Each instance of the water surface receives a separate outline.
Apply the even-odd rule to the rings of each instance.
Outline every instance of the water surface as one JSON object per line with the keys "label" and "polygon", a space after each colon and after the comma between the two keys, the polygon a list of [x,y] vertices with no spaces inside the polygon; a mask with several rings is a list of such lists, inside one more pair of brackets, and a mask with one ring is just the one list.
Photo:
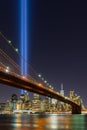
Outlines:
{"label": "water surface", "polygon": [[0,130],[87,130],[87,115],[85,114],[66,115],[64,114],[59,115],[55,114],[49,114],[45,115],[33,114],[30,115],[26,114],[16,114],[14,115],[0,115]]}

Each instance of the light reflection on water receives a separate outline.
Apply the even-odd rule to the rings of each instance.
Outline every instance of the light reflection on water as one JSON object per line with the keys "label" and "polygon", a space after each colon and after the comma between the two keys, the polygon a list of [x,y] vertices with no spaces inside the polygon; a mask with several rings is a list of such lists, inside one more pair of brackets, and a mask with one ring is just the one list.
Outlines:
{"label": "light reflection on water", "polygon": [[76,115],[77,114],[73,115],[59,115],[55,114],[45,115],[33,114],[29,115],[25,114],[21,115],[22,114],[17,114],[15,115],[0,115],[0,130],[87,130],[87,115],[80,114]]}

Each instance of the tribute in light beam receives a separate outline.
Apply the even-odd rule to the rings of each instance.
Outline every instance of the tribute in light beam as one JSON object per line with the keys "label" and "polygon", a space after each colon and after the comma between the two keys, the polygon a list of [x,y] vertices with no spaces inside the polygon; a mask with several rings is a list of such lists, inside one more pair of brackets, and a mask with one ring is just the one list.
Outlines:
{"label": "tribute in light beam", "polygon": [[28,46],[27,43],[28,45],[27,40],[28,40],[27,37],[28,33],[27,35],[28,31],[27,28],[28,30],[28,23],[27,25],[28,18],[27,14],[28,10],[27,4],[28,6],[28,0],[20,0],[21,6],[21,31],[20,29],[21,33],[21,57],[22,55],[21,62],[21,75],[25,76],[26,78],[27,74],[27,62],[26,62],[28,57],[28,55],[27,57],[28,51],[27,50]]}

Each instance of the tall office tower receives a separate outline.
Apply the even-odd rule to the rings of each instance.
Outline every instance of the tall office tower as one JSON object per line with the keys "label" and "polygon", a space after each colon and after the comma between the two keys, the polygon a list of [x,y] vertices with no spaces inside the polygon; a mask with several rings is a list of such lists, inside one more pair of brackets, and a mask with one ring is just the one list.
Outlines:
{"label": "tall office tower", "polygon": [[61,88],[60,93],[63,97],[64,95],[63,83],[61,83]]}
{"label": "tall office tower", "polygon": [[25,102],[28,101],[29,101],[29,94],[26,90],[24,93],[24,96]]}
{"label": "tall office tower", "polygon": [[45,98],[41,100],[41,111],[46,112],[46,111],[50,111],[50,107],[51,105],[48,98],[46,96]]}
{"label": "tall office tower", "polygon": [[34,97],[32,101],[32,110],[36,112],[40,112],[41,110],[41,100],[39,98],[39,94],[34,93]]}
{"label": "tall office tower", "polygon": [[[61,88],[60,93],[63,97],[64,95],[63,83],[61,83]],[[61,105],[64,105],[64,102],[60,102]]]}
{"label": "tall office tower", "polygon": [[70,99],[73,99],[75,96],[73,89],[71,92],[70,90]]}

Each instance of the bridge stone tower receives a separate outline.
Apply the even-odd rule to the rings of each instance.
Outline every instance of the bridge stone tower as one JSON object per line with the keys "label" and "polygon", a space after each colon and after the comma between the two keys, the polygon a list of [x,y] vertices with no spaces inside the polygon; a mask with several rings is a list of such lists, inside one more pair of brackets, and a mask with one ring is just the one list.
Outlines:
{"label": "bridge stone tower", "polygon": [[80,107],[79,106],[77,107],[74,105],[72,105],[72,114],[81,114],[81,104]]}

